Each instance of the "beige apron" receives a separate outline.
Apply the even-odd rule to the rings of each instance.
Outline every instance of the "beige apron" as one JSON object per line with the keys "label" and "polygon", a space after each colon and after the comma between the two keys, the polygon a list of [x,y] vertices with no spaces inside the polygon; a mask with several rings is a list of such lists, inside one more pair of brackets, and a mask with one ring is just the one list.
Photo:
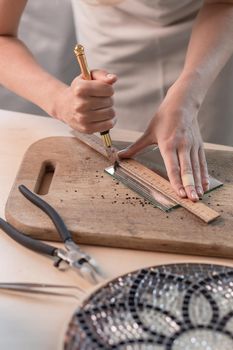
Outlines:
{"label": "beige apron", "polygon": [[[118,75],[119,79],[116,85],[115,105],[118,119],[118,127],[133,130],[143,131],[155,114],[158,107],[165,95],[167,90],[179,75],[182,69],[193,22],[196,15],[202,4],[202,0],[125,0],[119,1],[108,0],[102,1],[111,5],[98,4],[98,0],[73,0],[73,9],[79,40],[86,48],[90,68],[103,68]],[[233,144],[233,99],[231,95],[233,88],[233,60],[231,60],[209,92],[199,116],[201,130],[205,141]]]}

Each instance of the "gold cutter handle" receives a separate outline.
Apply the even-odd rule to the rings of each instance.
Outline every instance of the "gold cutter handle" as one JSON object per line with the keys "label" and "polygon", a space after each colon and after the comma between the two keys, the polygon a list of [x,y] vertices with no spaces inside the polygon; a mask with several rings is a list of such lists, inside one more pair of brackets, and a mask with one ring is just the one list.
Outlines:
{"label": "gold cutter handle", "polygon": [[[87,80],[92,80],[92,78],[90,70],[89,70],[85,54],[85,51],[83,46],[79,44],[78,43],[75,47],[74,52],[76,56],[78,62],[84,79]],[[100,133],[105,147],[107,150],[111,150],[112,145],[112,141],[109,132],[109,130],[107,130]]]}

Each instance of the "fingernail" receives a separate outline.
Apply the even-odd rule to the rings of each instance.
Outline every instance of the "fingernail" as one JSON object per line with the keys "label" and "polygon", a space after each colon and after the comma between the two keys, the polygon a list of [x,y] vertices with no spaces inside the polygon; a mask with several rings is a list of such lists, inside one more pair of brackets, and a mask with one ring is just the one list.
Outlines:
{"label": "fingernail", "polygon": [[127,148],[125,149],[124,149],[120,151],[117,152],[117,154],[120,159],[123,158],[128,158],[126,156],[127,152]]}
{"label": "fingernail", "polygon": [[186,193],[184,189],[182,187],[179,191],[181,197],[186,197]]}
{"label": "fingernail", "polygon": [[210,187],[210,183],[208,179],[208,182],[205,183],[205,191],[208,191]]}
{"label": "fingernail", "polygon": [[199,198],[197,194],[196,191],[192,190],[191,193],[191,195],[192,199],[196,200],[200,199]]}
{"label": "fingernail", "polygon": [[116,75],[112,74],[108,73],[110,74],[106,74],[108,75],[106,76],[108,79],[112,79],[116,78]]}
{"label": "fingernail", "polygon": [[123,152],[124,153],[122,150],[120,151],[118,151],[117,154],[120,159]]}
{"label": "fingernail", "polygon": [[202,188],[201,188],[199,185],[196,189],[199,197],[202,197],[204,193]]}

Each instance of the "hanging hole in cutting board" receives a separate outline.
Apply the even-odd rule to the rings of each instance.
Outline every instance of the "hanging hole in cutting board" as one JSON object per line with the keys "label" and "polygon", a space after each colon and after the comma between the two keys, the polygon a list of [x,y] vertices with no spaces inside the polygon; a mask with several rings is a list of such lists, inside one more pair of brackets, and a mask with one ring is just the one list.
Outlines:
{"label": "hanging hole in cutting board", "polygon": [[48,194],[54,175],[56,167],[56,165],[54,162],[50,161],[46,161],[44,162],[43,162],[41,167],[34,191],[36,194],[40,195],[44,195]]}

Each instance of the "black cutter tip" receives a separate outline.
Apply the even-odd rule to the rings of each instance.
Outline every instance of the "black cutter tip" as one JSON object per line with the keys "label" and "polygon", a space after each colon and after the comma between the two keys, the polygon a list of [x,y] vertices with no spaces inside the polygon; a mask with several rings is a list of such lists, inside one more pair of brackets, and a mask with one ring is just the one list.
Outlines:
{"label": "black cutter tip", "polygon": [[113,165],[114,171],[116,171],[118,166],[119,166],[119,162],[116,160]]}

